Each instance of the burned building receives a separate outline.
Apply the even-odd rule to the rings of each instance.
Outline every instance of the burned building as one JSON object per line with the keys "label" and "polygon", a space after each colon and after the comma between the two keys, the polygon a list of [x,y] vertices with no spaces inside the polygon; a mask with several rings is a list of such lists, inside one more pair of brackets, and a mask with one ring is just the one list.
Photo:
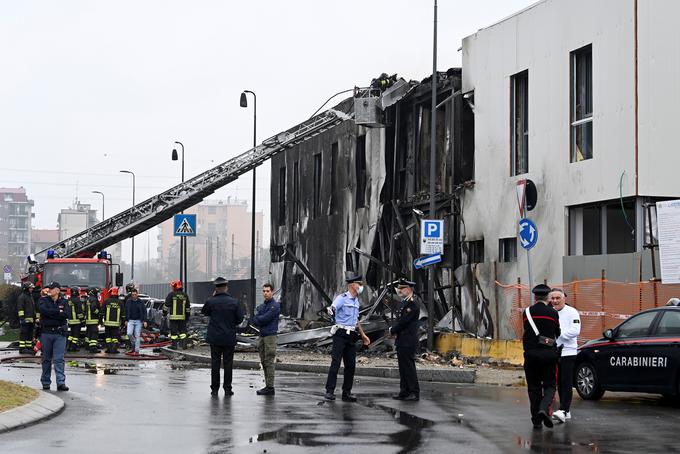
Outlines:
{"label": "burned building", "polygon": [[[416,280],[418,293],[426,297],[427,273],[413,269],[412,261],[419,256],[420,219],[427,214],[429,202],[430,135],[431,125],[431,77],[418,82],[408,82],[401,79],[382,93],[375,94],[368,90],[355,90],[355,96],[342,102],[335,109],[345,112],[354,111],[354,117],[272,159],[272,229],[271,244],[273,281],[280,287],[283,312],[298,318],[315,319],[335,294],[344,288],[345,271],[356,271],[366,275],[367,291],[361,296],[363,305],[372,304],[387,285],[402,276]],[[474,311],[463,311],[460,303],[461,289],[456,286],[453,271],[468,260],[468,255],[478,252],[460,248],[462,234],[459,220],[461,191],[474,180],[473,102],[461,94],[461,70],[456,68],[437,74],[437,103],[436,147],[437,155],[436,196],[436,218],[445,219],[445,254],[435,276],[435,320],[439,320],[452,309],[459,327],[469,324],[476,333],[480,321]],[[494,327],[488,317],[480,334],[491,335]],[[463,317],[462,312],[471,312],[471,317]]]}

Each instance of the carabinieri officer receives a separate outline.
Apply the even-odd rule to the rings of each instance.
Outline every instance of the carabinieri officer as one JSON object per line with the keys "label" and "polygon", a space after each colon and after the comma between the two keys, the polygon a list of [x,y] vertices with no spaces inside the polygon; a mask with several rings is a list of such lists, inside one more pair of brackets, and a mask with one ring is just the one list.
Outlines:
{"label": "carabinieri officer", "polygon": [[416,283],[402,278],[398,283],[398,293],[402,300],[398,310],[396,322],[389,330],[390,334],[396,336],[395,348],[396,347],[400,380],[400,393],[391,397],[397,400],[412,401],[418,401],[420,392],[415,363],[415,355],[418,344],[418,333],[420,309],[419,304],[419,299],[413,292]]}
{"label": "carabinieri officer", "polygon": [[369,345],[370,341],[361,327],[358,319],[360,306],[358,296],[363,292],[362,275],[353,275],[346,279],[348,291],[337,296],[328,310],[331,315],[335,313],[336,324],[332,327],[331,332],[333,336],[332,353],[332,359],[327,378],[325,399],[331,401],[335,400],[334,392],[341,360],[344,366],[344,376],[342,388],[342,400],[348,402],[356,402],[356,397],[351,394],[356,364],[356,343],[358,331],[364,345]]}

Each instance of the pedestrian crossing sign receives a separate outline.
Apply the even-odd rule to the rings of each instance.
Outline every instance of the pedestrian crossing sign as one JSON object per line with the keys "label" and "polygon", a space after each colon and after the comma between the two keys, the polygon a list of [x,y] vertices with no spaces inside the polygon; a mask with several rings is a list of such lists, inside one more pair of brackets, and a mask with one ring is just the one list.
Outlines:
{"label": "pedestrian crossing sign", "polygon": [[174,236],[181,237],[196,236],[196,214],[178,214],[174,216]]}

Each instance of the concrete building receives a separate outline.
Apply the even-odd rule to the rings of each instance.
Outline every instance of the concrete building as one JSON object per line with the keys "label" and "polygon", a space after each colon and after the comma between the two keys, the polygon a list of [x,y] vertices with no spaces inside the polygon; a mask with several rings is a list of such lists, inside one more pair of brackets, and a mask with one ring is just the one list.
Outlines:
{"label": "concrete building", "polygon": [[46,249],[60,241],[58,229],[32,229],[32,236],[31,253],[35,253]]}
{"label": "concrete building", "polygon": [[[675,112],[680,94],[680,66],[676,63],[680,48],[680,32],[675,23],[680,10],[680,3],[668,0],[602,0],[597,2],[545,0],[463,39],[463,92],[474,103],[475,187],[465,191],[462,207],[466,241],[482,252],[466,260],[475,264],[475,275],[485,295],[494,295],[494,281],[528,283],[526,255],[517,245],[518,226],[517,181],[528,178],[536,184],[538,196],[536,208],[527,214],[538,226],[539,242],[531,252],[534,284],[546,280],[551,283],[601,277],[603,272],[609,280],[633,282],[652,278],[647,219],[655,220],[655,212],[646,213],[646,203],[680,196],[680,187],[677,183],[678,154],[673,145],[676,138]],[[498,301],[500,319],[508,318],[510,307],[501,295]],[[506,325],[501,323],[500,337],[514,335]]]}
{"label": "concrete building", "polygon": [[60,210],[57,221],[59,230],[59,239],[60,241],[75,235],[98,223],[96,209],[92,209],[90,204],[85,204],[81,203],[76,199],[72,207]]}
{"label": "concrete building", "polygon": [[7,265],[12,268],[12,280],[18,280],[23,269],[26,259],[31,249],[31,222],[34,215],[32,211],[35,201],[28,199],[25,187],[17,188],[0,188],[0,263],[3,267]]}
{"label": "concrete building", "polygon": [[[197,237],[187,237],[188,273],[189,281],[211,280],[219,274],[231,279],[250,278],[251,219],[252,214],[248,209],[247,201],[228,198],[227,200],[208,200],[185,211],[185,213],[197,215]],[[169,279],[177,278],[179,271],[179,238],[174,236],[172,218],[159,226],[158,245],[159,262],[162,264],[164,277]],[[262,253],[263,248],[262,235],[263,213],[256,212],[256,268],[261,269],[256,275],[263,276]]]}

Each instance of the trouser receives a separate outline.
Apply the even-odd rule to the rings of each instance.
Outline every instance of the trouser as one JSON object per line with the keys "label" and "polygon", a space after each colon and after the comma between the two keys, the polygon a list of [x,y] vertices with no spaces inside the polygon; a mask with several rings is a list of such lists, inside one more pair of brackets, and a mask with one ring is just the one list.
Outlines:
{"label": "trouser", "polygon": [[344,330],[339,329],[333,336],[333,340],[331,356],[332,358],[325,387],[328,393],[334,393],[341,361],[343,362],[344,370],[344,375],[342,388],[343,394],[350,394],[353,385],[356,363],[356,348],[355,343],[357,339],[356,333],[352,331],[349,334]]}
{"label": "trouser", "polygon": [[74,351],[78,350],[79,344],[79,339],[81,326],[78,322],[78,324],[72,324],[68,325],[69,330],[68,341],[68,351]]}
{"label": "trouser", "polygon": [[169,321],[171,337],[170,337],[173,345],[183,344],[187,336],[186,329],[186,320],[171,320]]}
{"label": "trouser", "polygon": [[268,387],[273,388],[275,379],[275,360],[277,345],[277,335],[270,335],[259,339],[258,349],[261,363],[263,369],[265,380],[265,385]]}
{"label": "trouser", "polygon": [[19,349],[33,349],[33,342],[34,322],[26,322],[22,321],[20,325],[19,342]]}
{"label": "trouser", "polygon": [[551,409],[555,394],[557,374],[557,366],[558,354],[556,350],[543,347],[539,348],[525,351],[524,356],[524,367],[531,412],[532,422],[535,424],[541,424],[541,418],[538,414],[540,410],[551,416]]}
{"label": "trouser", "polygon": [[142,320],[128,320],[127,327],[127,336],[129,337],[131,349],[138,353],[140,349],[141,338]]}
{"label": "trouser", "polygon": [[105,341],[107,348],[107,352],[112,352],[117,350],[119,341],[120,332],[120,328],[117,326],[105,326]]}
{"label": "trouser", "polygon": [[405,397],[411,394],[418,396],[420,391],[415,362],[415,357],[416,349],[412,347],[396,347],[400,381],[400,396]]}
{"label": "trouser", "polygon": [[559,362],[558,387],[560,404],[558,409],[568,412],[572,401],[574,376],[574,368],[576,356],[572,355],[573,356],[562,356]]}
{"label": "trouser", "polygon": [[40,339],[42,346],[42,367],[41,384],[48,386],[51,384],[51,370],[53,364],[56,377],[57,385],[65,384],[65,379],[64,364],[65,366],[64,356],[66,344],[66,335],[43,331]]}
{"label": "trouser", "polygon": [[232,392],[233,360],[234,350],[235,346],[225,346],[211,345],[211,389],[214,391],[218,391],[220,386],[220,368],[222,364],[224,368],[224,376],[223,387],[226,392]]}
{"label": "trouser", "polygon": [[98,344],[99,328],[97,324],[90,324],[86,326],[86,338],[90,351],[97,350]]}

